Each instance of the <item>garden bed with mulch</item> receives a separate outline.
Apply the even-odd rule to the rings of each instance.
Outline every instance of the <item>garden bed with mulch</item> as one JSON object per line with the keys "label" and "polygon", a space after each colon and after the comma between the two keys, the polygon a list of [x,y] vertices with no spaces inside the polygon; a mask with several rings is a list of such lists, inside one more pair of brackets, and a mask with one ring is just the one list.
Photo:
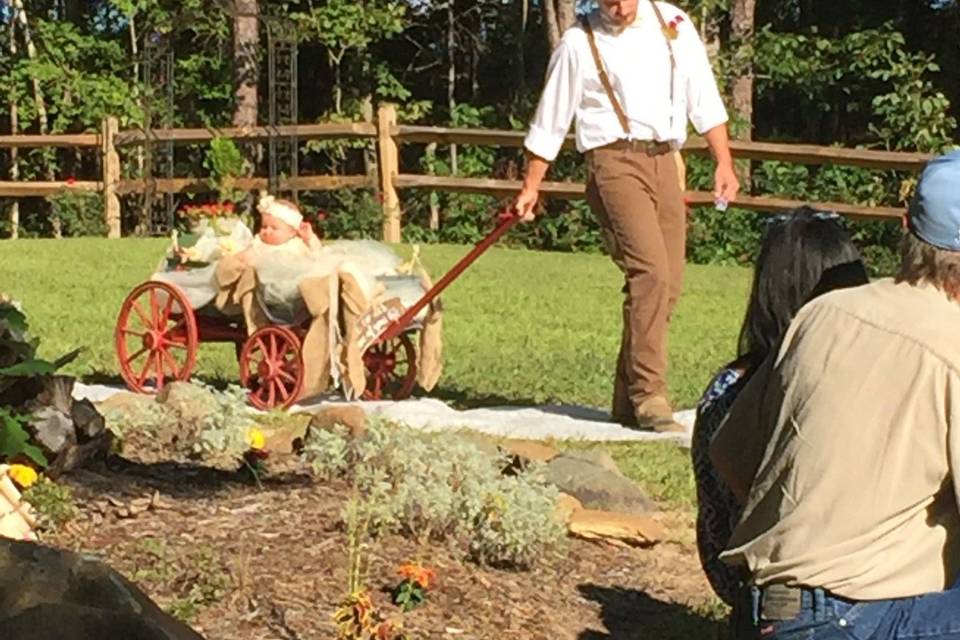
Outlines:
{"label": "garden bed with mulch", "polygon": [[[78,514],[71,522],[43,538],[44,542],[94,555],[136,581],[161,606],[188,621],[209,639],[326,639],[336,637],[332,615],[347,590],[347,538],[340,513],[350,493],[346,484],[316,482],[307,471],[290,462],[285,471],[270,473],[259,488],[246,474],[187,464],[158,461],[148,454],[141,461],[129,450],[105,464],[74,473],[63,481],[73,489]],[[390,602],[390,589],[398,583],[397,566],[415,560],[436,569],[439,579],[426,604],[404,616],[404,627],[409,638],[650,638],[659,640],[714,637],[718,610],[698,563],[688,514],[662,514],[672,540],[647,549],[613,547],[572,539],[562,558],[527,571],[498,570],[471,563],[455,545],[419,545],[400,536],[385,536],[369,543],[369,572],[366,582],[375,602],[390,618],[401,614]]]}

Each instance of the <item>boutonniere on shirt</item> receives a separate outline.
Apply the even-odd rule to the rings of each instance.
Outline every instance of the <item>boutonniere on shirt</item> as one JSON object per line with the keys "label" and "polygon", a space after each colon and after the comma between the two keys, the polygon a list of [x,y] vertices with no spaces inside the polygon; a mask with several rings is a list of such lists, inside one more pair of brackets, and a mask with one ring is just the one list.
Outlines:
{"label": "boutonniere on shirt", "polygon": [[663,29],[665,36],[671,40],[676,40],[679,35],[678,27],[684,20],[683,15],[679,15],[671,20]]}

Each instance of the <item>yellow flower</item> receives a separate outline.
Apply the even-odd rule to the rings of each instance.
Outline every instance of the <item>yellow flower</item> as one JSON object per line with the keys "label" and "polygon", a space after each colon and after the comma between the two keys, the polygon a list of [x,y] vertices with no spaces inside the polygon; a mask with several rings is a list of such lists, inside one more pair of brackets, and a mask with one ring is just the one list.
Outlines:
{"label": "yellow flower", "polygon": [[15,464],[10,466],[7,472],[9,477],[21,488],[25,489],[30,487],[38,481],[38,474],[33,468],[25,465]]}
{"label": "yellow flower", "polygon": [[247,440],[251,449],[256,450],[263,450],[265,447],[265,437],[263,433],[260,429],[254,428],[247,433]]}

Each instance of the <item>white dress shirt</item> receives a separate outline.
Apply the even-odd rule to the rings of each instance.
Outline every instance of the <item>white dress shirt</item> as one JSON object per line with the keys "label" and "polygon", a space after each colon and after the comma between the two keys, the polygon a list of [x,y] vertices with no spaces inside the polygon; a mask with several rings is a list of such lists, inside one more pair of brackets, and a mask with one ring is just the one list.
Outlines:
{"label": "white dress shirt", "polygon": [[[700,134],[728,121],[727,116],[704,46],[694,25],[684,12],[668,3],[657,2],[666,22],[676,21],[678,36],[672,43],[677,65],[674,80],[674,101],[670,102],[671,66],[667,41],[650,1],[640,0],[636,20],[618,34],[606,28],[598,12],[591,13],[590,18],[600,55],[614,92],[629,121],[632,139],[675,143],[679,148],[686,139],[688,118]],[[627,137],[601,82],[585,31],[578,25],[567,30],[550,60],[545,87],[524,145],[532,153],[551,162],[556,158],[572,120],[576,119],[576,141],[578,150],[584,152]]]}

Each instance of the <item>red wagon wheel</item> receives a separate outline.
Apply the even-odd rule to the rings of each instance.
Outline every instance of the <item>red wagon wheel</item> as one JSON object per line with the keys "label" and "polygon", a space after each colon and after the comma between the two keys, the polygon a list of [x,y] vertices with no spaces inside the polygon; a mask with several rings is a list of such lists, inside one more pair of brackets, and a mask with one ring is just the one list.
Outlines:
{"label": "red wagon wheel", "polygon": [[416,382],[417,369],[415,347],[408,334],[402,334],[386,341],[375,343],[362,355],[366,372],[366,388],[362,396],[364,400],[380,400],[386,398],[394,400],[402,400],[410,396]]}
{"label": "red wagon wheel", "polygon": [[246,341],[240,354],[240,373],[243,386],[248,389],[250,402],[259,409],[268,410],[278,407],[286,408],[294,403],[302,390],[304,373],[300,339],[288,327],[276,326],[269,326],[258,330]]}
{"label": "red wagon wheel", "polygon": [[185,297],[177,288],[166,283],[152,281],[141,284],[128,295],[122,305],[115,330],[115,344],[122,378],[132,390],[142,393],[154,393],[160,391],[167,382],[188,380],[195,364],[198,345],[198,329],[193,311]]}

